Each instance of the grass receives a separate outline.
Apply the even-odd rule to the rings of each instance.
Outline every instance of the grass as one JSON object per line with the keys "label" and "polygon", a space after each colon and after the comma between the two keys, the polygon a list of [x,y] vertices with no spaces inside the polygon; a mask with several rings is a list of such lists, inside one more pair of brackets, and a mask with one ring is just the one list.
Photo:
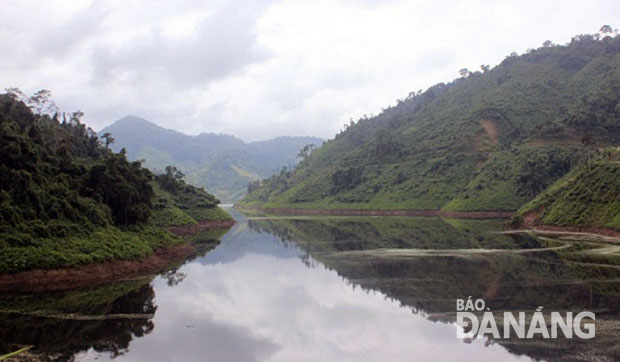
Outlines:
{"label": "grass", "polygon": [[[25,245],[21,236],[6,233],[0,234],[0,273],[11,273],[24,270],[37,269],[50,269],[76,266],[113,260],[130,260],[148,257],[157,248],[180,244],[182,240],[168,232],[153,226],[135,226],[130,228],[122,229],[114,227],[100,228],[90,233],[79,234],[62,237],[30,239]],[[16,244],[16,240],[23,241]]]}
{"label": "grass", "polygon": [[547,190],[521,208],[518,212],[518,217],[533,212],[540,212],[535,223],[546,225],[563,226],[582,226],[620,230],[620,164],[613,162],[600,162],[592,166],[590,172],[586,166],[574,170],[559,180]]}
{"label": "grass", "polygon": [[181,184],[173,191],[165,190],[157,181],[154,185],[155,195],[154,212],[149,222],[150,224],[161,227],[174,226],[188,226],[195,225],[200,221],[222,221],[231,219],[230,215],[217,206],[217,201],[202,189],[199,189],[189,185]]}
{"label": "grass", "polygon": [[9,358],[14,357],[18,355],[31,349],[34,346],[27,346],[16,351],[0,356],[0,360],[5,360]]}
{"label": "grass", "polygon": [[[569,159],[575,156],[575,148],[560,148],[555,146],[543,145],[541,146],[525,146],[511,150],[497,152],[487,159],[463,155],[437,158],[429,160],[404,159],[383,165],[368,165],[364,167],[363,182],[352,189],[335,193],[330,193],[332,169],[320,170],[316,176],[312,175],[280,193],[275,193],[267,187],[259,189],[238,204],[271,208],[360,209],[405,210],[484,211],[514,211],[530,199],[528,195],[517,190],[519,186],[517,181],[528,161],[540,154],[555,154],[557,158]],[[549,184],[555,179],[548,177],[545,182]],[[477,162],[482,162],[482,166],[477,166]]]}

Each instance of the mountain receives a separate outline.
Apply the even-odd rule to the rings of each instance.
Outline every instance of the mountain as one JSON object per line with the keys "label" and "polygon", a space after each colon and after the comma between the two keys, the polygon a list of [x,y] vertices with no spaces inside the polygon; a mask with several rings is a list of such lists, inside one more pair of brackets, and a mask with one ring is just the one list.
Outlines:
{"label": "mountain", "polygon": [[33,113],[38,100],[31,98],[26,105],[17,94],[0,94],[0,274],[31,269],[52,269],[120,259],[137,259],[151,255],[159,247],[175,245],[183,241],[158,227],[193,224],[202,221],[230,219],[228,215],[217,207],[218,199],[202,190],[185,184],[172,167],[166,174],[155,177],[138,162],[129,162],[124,153],[114,153],[104,146],[93,130],[81,123],[78,112],[61,122],[54,116]]}
{"label": "mountain", "polygon": [[293,167],[297,162],[297,153],[307,144],[319,145],[323,140],[315,137],[281,137],[266,141],[246,143],[230,135],[208,133],[192,136],[160,127],[146,120],[133,116],[127,116],[100,131],[100,135],[110,133],[115,140],[111,147],[116,151],[126,148],[129,159],[138,160],[145,160],[145,166],[156,172],[161,172],[167,165],[173,165],[184,173],[188,182],[196,186],[203,187],[213,193],[223,202],[227,203],[236,201],[246,193],[249,182],[266,177],[285,167]]}
{"label": "mountain", "polygon": [[251,185],[253,191],[238,204],[247,207],[279,208],[396,209],[463,211],[488,210],[516,210],[574,167],[585,162],[588,148],[620,145],[620,37],[575,36],[569,44],[546,46],[519,56],[513,53],[494,68],[483,67],[483,72],[462,71],[463,77],[448,84],[440,83],[423,92],[414,92],[374,117],[361,119],[303,159],[293,171],[286,171]]}
{"label": "mountain", "polygon": [[572,171],[557,181],[534,199],[519,209],[517,217],[513,220],[516,226],[549,226],[588,229],[611,229],[620,231],[620,150],[612,148],[603,151],[603,159],[593,163],[591,167],[582,166]]}

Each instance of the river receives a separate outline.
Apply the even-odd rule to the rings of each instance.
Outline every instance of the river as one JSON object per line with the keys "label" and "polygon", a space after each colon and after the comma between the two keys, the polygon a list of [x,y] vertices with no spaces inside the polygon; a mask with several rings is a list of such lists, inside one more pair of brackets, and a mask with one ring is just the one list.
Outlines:
{"label": "river", "polygon": [[[92,289],[48,294],[3,296],[0,300],[0,346],[5,353],[20,346],[32,345],[31,357],[49,356],[62,360],[92,361],[509,361],[537,359],[582,361],[591,360],[618,360],[620,273],[618,260],[607,242],[500,234],[504,220],[466,220],[431,218],[368,217],[280,217],[246,216],[230,209],[238,223],[227,232],[216,247],[158,276],[126,281]],[[456,337],[455,300],[469,297],[482,298],[493,311],[532,311],[542,305],[547,311],[590,310],[597,312],[597,336],[593,339],[496,339],[481,337],[463,340]]]}

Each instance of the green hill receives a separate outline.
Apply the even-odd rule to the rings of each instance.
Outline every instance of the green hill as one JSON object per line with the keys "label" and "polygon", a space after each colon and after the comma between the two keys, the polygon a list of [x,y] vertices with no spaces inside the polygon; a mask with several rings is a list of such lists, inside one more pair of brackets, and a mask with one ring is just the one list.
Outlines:
{"label": "green hill", "polygon": [[526,226],[545,225],[564,227],[593,228],[600,228],[620,230],[620,163],[617,159],[620,152],[610,150],[606,151],[615,156],[615,160],[595,162],[589,169],[585,166],[574,170],[556,182],[550,187],[520,209],[514,220],[515,226],[522,225]]}
{"label": "green hill", "polygon": [[593,140],[597,147],[620,144],[620,38],[581,35],[576,37],[568,45],[543,47],[519,56],[512,54],[494,68],[481,72],[463,72],[465,76],[447,84],[440,83],[423,92],[414,92],[376,116],[353,122],[342,132],[306,157],[294,170],[282,172],[250,186],[252,192],[238,205],[271,208],[389,209],[480,210],[516,210],[578,164],[585,162],[583,139]]}
{"label": "green hill", "polygon": [[154,185],[155,195],[153,205],[154,211],[149,223],[158,226],[178,226],[195,225],[202,221],[220,221],[231,220],[230,215],[218,207],[219,200],[201,188],[197,188],[187,184],[182,180],[183,176],[176,168],[168,165],[166,173],[154,176]]}
{"label": "green hill", "polygon": [[308,144],[318,145],[323,141],[315,137],[281,137],[270,140],[246,143],[230,135],[207,133],[191,136],[160,127],[146,120],[132,116],[127,116],[100,131],[100,135],[110,133],[114,139],[111,149],[118,151],[125,147],[129,159],[145,161],[144,166],[155,172],[162,172],[167,165],[174,165],[186,175],[187,182],[193,185],[205,188],[216,195],[219,199],[226,203],[237,201],[246,193],[248,184],[252,181],[269,176],[283,167],[291,167],[296,164],[298,151]]}
{"label": "green hill", "polygon": [[[187,185],[179,178],[166,174],[155,177],[138,162],[128,162],[124,152],[114,153],[106,148],[95,132],[80,122],[81,112],[75,112],[68,117],[56,115],[36,114],[22,101],[19,93],[0,94],[0,273],[39,268],[54,268],[100,262],[115,259],[133,259],[148,256],[158,247],[176,244],[182,241],[157,226],[194,223],[198,220],[219,220],[225,217],[217,207],[218,200],[204,191]],[[40,97],[23,98],[34,109],[49,102],[49,93],[39,92]],[[160,216],[173,210],[175,218]]]}

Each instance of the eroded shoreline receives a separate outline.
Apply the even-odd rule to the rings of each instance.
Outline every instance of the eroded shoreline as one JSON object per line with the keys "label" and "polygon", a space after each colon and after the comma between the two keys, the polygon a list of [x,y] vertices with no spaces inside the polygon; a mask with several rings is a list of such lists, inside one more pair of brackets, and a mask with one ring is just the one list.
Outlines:
{"label": "eroded shoreline", "polygon": [[[37,269],[8,274],[0,274],[0,293],[38,293],[91,287],[117,281],[133,279],[149,276],[165,270],[169,267],[183,261],[196,254],[199,250],[191,243],[185,242],[177,245],[156,249],[152,255],[144,258],[133,260],[112,260],[101,263],[54,269]],[[182,227],[171,227],[166,229],[180,236],[191,235],[209,229],[227,228],[233,225],[235,220],[228,221],[202,222],[197,225]]]}
{"label": "eroded shoreline", "polygon": [[477,219],[509,218],[514,215],[514,211],[452,211],[430,210],[399,210],[361,209],[313,209],[291,208],[266,208],[249,206],[235,205],[234,207],[239,210],[263,212],[268,214],[293,215],[320,215],[343,216],[428,216]]}

